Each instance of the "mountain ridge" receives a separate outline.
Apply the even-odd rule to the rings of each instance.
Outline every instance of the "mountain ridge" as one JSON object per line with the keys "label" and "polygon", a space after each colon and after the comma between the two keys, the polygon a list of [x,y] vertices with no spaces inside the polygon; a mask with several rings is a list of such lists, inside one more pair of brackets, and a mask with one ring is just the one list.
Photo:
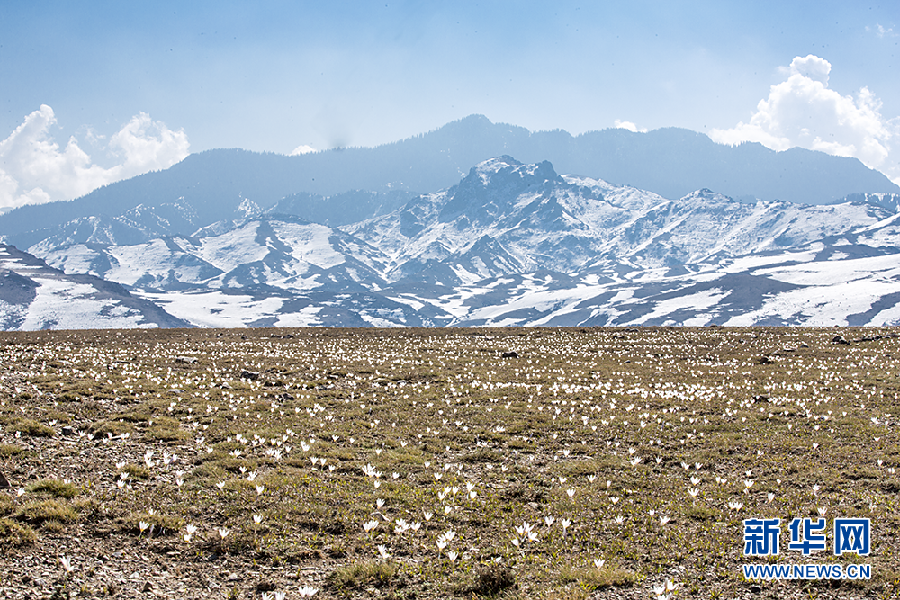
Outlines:
{"label": "mountain ridge", "polygon": [[[455,185],[471,166],[496,156],[512,155],[528,165],[549,161],[561,172],[630,185],[674,200],[705,186],[737,199],[783,200],[812,204],[832,203],[852,193],[900,193],[900,188],[881,174],[862,165],[858,160],[799,149],[776,152],[750,142],[734,147],[717,144],[703,134],[674,128],[638,133],[617,129],[588,132],[574,136],[562,130],[531,132],[523,128],[490,121],[481,115],[473,115],[424,134],[372,148],[345,148],[291,157],[233,149],[219,149],[193,154],[172,167],[111,184],[73,201],[24,206],[0,215],[0,239],[20,247],[29,247],[65,223],[90,217],[115,219],[141,206],[152,211],[177,203],[194,215],[189,229],[171,227],[169,235],[186,235],[213,222],[241,215],[240,205],[249,199],[264,211],[291,196],[306,196],[305,216],[322,223],[345,224],[396,209],[407,195],[434,192]],[[315,202],[317,197],[329,197],[351,193],[341,203]],[[366,200],[364,193],[383,195]]]}
{"label": "mountain ridge", "polygon": [[[89,218],[70,223],[26,250],[71,275],[86,273],[123,285],[136,297],[155,304],[173,316],[196,326],[271,326],[615,325],[900,324],[900,195],[868,194],[838,204],[808,205],[773,200],[744,203],[704,187],[673,201],[648,191],[581,176],[559,175],[551,162],[525,163],[504,154],[478,163],[446,190],[414,196],[399,207],[361,221],[333,227],[288,214],[290,203],[265,209],[246,197],[230,217],[199,228],[189,235],[170,235],[161,221],[193,218],[186,207],[174,203],[165,215],[159,207],[130,209],[127,219]],[[375,194],[362,199],[387,210]]]}

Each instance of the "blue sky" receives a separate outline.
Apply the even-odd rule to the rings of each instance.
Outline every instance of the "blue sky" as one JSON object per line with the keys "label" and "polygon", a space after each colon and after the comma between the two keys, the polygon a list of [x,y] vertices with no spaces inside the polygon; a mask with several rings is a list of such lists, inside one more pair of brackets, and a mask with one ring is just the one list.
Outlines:
{"label": "blue sky", "polygon": [[[897,58],[900,29],[900,5],[896,2],[677,2],[259,2],[34,2],[0,5],[0,140],[29,125],[0,150],[0,206],[81,193],[95,183],[165,165],[188,153],[218,147],[238,147],[289,154],[298,147],[370,146],[408,137],[474,113],[535,130],[560,128],[576,133],[618,126],[646,129],[674,126],[715,134],[723,142],[753,139],[775,147],[816,144],[835,153],[862,154],[867,134],[888,150],[869,149],[868,161],[900,181],[900,166],[894,174],[900,143],[900,79]],[[36,175],[51,161],[84,185],[53,190]],[[786,122],[773,129],[772,118],[797,118],[798,103],[819,103],[817,126],[811,130]],[[832,126],[846,128],[848,109],[852,120],[866,121],[829,147]],[[769,95],[778,84],[785,85],[776,99]],[[759,110],[762,99],[772,106]]]}

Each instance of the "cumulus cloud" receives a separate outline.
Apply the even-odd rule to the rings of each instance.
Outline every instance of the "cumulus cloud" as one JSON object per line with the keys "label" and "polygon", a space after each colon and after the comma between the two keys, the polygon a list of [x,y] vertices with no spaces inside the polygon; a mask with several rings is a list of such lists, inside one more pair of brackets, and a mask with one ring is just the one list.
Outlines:
{"label": "cumulus cloud", "polygon": [[290,154],[290,156],[297,156],[317,152],[317,149],[311,146],[307,145],[301,145],[294,149]]}
{"label": "cumulus cloud", "polygon": [[784,81],[770,87],[768,99],[760,100],[748,123],[740,122],[732,129],[715,129],[708,135],[715,141],[734,145],[746,141],[758,142],[776,151],[795,147],[819,150],[836,156],[855,157],[868,166],[879,170],[900,185],[900,118],[886,119],[880,114],[882,102],[864,86],[855,97],[849,95],[845,96],[828,87],[831,64],[825,59],[812,55],[794,58],[789,67],[779,69],[785,77]]}
{"label": "cumulus cloud", "polygon": [[[178,162],[188,155],[189,143],[183,130],[173,131],[143,112],[135,116],[110,138],[107,148],[116,158],[116,164],[108,168],[93,163],[90,156],[80,147],[76,138],[71,136],[62,150],[50,131],[57,121],[52,108],[42,104],[40,109],[26,116],[23,123],[7,138],[0,142],[0,208],[13,208],[27,204],[70,199],[83,195],[103,185],[153,170],[166,168]],[[93,136],[95,143],[103,138]]]}
{"label": "cumulus cloud", "polygon": [[820,82],[827,87],[830,73],[832,66],[827,60],[813,55],[808,55],[805,57],[795,57],[788,67],[779,67],[779,72],[786,77],[790,77],[795,75],[799,75],[805,78]]}
{"label": "cumulus cloud", "polygon": [[123,178],[132,176],[152,170],[164,169],[180,161],[188,155],[189,143],[183,129],[176,131],[169,130],[164,123],[152,120],[147,113],[142,112],[135,116],[119,131],[110,138],[110,147],[125,160],[120,166],[112,168],[119,168]]}
{"label": "cumulus cloud", "polygon": [[630,121],[624,121],[616,119],[614,123],[614,127],[618,129],[623,129],[634,132],[646,132],[648,129],[641,129],[637,128],[636,124]]}

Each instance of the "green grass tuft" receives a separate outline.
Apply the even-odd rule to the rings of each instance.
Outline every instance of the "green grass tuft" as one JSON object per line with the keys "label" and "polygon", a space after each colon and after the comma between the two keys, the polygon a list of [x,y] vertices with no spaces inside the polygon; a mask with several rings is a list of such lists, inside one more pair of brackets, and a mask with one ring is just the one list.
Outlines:
{"label": "green grass tuft", "polygon": [[26,486],[26,491],[33,494],[47,495],[58,498],[73,498],[79,494],[79,488],[75,484],[56,479],[34,481]]}

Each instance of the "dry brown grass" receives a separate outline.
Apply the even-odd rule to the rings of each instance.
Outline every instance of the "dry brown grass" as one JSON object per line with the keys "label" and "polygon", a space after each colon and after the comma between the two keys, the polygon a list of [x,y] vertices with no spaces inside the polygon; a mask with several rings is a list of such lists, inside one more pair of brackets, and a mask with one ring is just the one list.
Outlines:
{"label": "dry brown grass", "polygon": [[[219,594],[245,598],[280,589],[297,598],[302,586],[316,586],[318,598],[358,597],[375,592],[390,598],[646,598],[667,578],[678,584],[678,597],[742,597],[755,585],[765,597],[896,598],[900,521],[900,433],[900,342],[894,330],[840,330],[850,345],[832,344],[835,329],[636,329],[394,330],[298,329],[48,332],[0,334],[0,467],[12,486],[0,492],[0,573],[29,569],[52,578],[0,579],[0,593],[63,593],[75,580],[82,589],[136,597],[155,592],[198,598]],[[742,518],[814,516],[821,507],[832,516],[872,518],[874,552],[862,561],[872,565],[874,579],[833,587],[811,582],[747,582],[741,577]],[[776,560],[820,562],[837,559],[821,554],[806,558],[785,552]],[[73,572],[63,574],[60,556],[72,558]],[[198,357],[196,364],[175,361],[183,355]],[[243,371],[259,373],[258,379],[240,378]]]}

